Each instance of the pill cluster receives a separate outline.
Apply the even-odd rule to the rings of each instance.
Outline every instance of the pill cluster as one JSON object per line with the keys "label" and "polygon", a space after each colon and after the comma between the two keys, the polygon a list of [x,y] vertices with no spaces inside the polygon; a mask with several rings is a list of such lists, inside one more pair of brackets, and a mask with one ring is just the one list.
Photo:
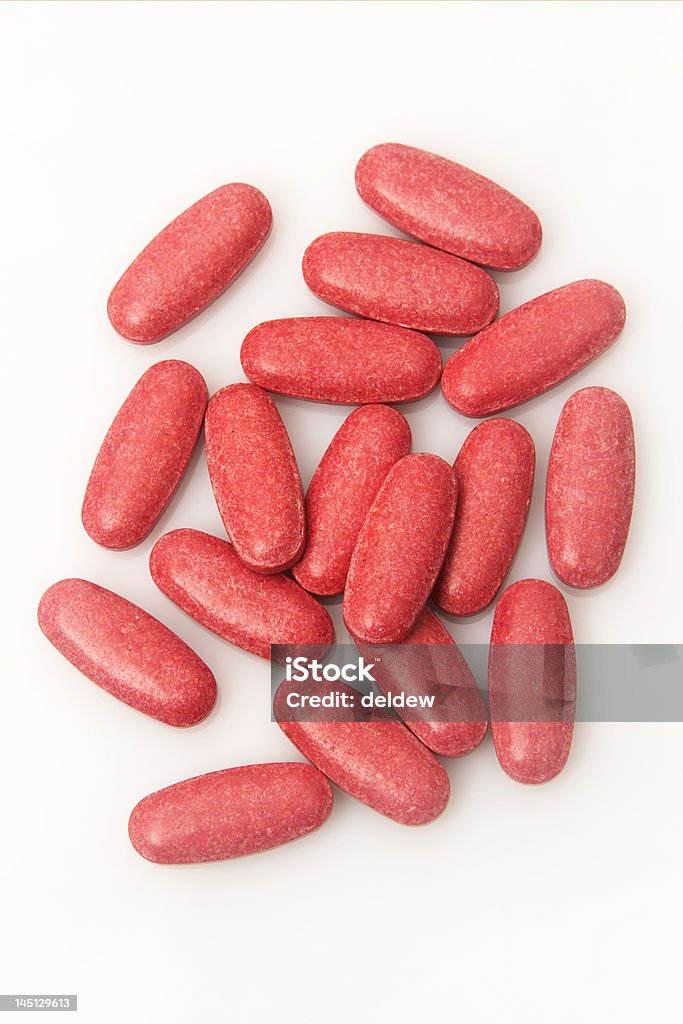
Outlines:
{"label": "pill cluster", "polygon": [[[366,720],[293,720],[281,691],[274,696],[274,719],[309,762],[238,766],[178,783],[142,799],[130,815],[129,836],[139,854],[159,864],[210,861],[261,851],[309,833],[324,822],[333,806],[329,779],[361,801],[402,824],[423,825],[440,815],[449,797],[449,778],[436,756],[463,757],[481,742],[489,725],[486,707],[467,663],[428,602],[454,615],[469,616],[489,606],[500,591],[522,536],[532,491],[536,449],[526,428],[508,418],[487,419],[470,432],[452,467],[433,453],[412,453],[407,419],[388,403],[416,401],[440,384],[446,401],[462,415],[485,418],[527,401],[576,372],[616,340],[625,322],[625,304],[614,287],[593,279],[566,284],[498,318],[498,287],[485,268],[514,272],[532,260],[541,245],[541,224],[532,209],[491,181],[450,160],[405,145],[384,144],[367,151],[356,167],[356,186],[362,200],[411,239],[337,231],[314,240],[303,255],[303,277],[319,298],[353,315],[291,318],[258,324],[243,341],[240,359],[249,383],[232,383],[209,398],[201,373],[185,362],[167,359],[148,368],[122,405],[100,448],[83,498],[82,525],[95,542],[114,551],[140,544],[158,520],[179,484],[204,426],[208,471],[228,540],[183,528],[161,536],[150,553],[150,574],[160,590],[195,620],[230,643],[265,659],[298,649],[324,657],[334,642],[333,622],[316,596],[343,594],[344,621],[362,655],[392,644],[405,651],[449,652],[458,693],[458,713],[449,721],[407,721],[378,712]],[[565,598],[550,582],[528,578],[506,588],[495,607],[489,662],[490,721],[497,758],[510,777],[525,783],[545,783],[563,769],[572,739],[575,678],[572,629]],[[570,397],[559,418],[547,470],[546,523],[549,561],[558,579],[575,588],[597,587],[615,574],[624,551],[633,503],[635,460],[632,420],[624,399],[604,387],[587,387]],[[93,582],[68,578],[49,587],[38,608],[39,627],[56,648],[87,677],[137,710],[174,726],[191,726],[208,715],[217,697],[214,674],[184,642],[150,614]],[[175,219],[136,258],[109,295],[108,314],[115,331],[136,344],[154,344],[198,314],[230,284],[262,246],[271,226],[271,206],[253,186],[233,183],[214,190]],[[360,406],[346,418],[319,463],[305,497],[290,439],[269,392],[304,400]],[[534,713],[530,684],[535,650],[543,651],[541,688],[564,708],[553,721]],[[430,333],[472,337],[443,365]],[[391,684],[391,658],[377,662],[379,688]]]}

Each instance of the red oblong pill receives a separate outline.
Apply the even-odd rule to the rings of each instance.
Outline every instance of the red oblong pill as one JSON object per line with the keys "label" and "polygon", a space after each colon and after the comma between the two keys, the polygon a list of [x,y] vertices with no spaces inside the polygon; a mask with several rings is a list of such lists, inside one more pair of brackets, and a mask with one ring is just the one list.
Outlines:
{"label": "red oblong pill", "polygon": [[283,575],[262,575],[248,569],[228,542],[196,530],[182,529],[167,533],[158,540],[150,554],[150,571],[155,583],[170,599],[201,624],[236,646],[267,659],[271,656],[270,645],[315,645],[320,658],[334,642],[334,629],[329,614],[316,600],[294,581]]}
{"label": "red oblong pill", "polygon": [[331,595],[343,592],[352,555],[368,512],[380,487],[392,466],[410,451],[411,435],[407,421],[397,410],[381,405],[369,405],[354,411],[344,422],[332,440],[313,476],[305,498],[307,543],[302,559],[291,569],[295,578],[306,590],[314,594]]}
{"label": "red oblong pill", "polygon": [[487,710],[476,682],[464,658],[448,631],[430,607],[424,607],[411,631],[400,645],[369,645],[356,641],[365,662],[372,665],[373,679],[384,693],[401,693],[415,697],[422,695],[436,697],[438,703],[429,715],[413,710],[400,711],[401,716],[408,727],[429,749],[440,756],[459,757],[471,752],[484,738],[488,726]]}
{"label": "red oblong pill", "polygon": [[201,721],[211,710],[216,700],[216,681],[210,669],[180,638],[150,614],[117,594],[86,580],[66,579],[51,586],[42,597],[38,609],[38,622],[43,633],[58,651],[89,679],[121,701],[152,717],[174,726],[189,726]]}
{"label": "red oblong pill", "polygon": [[276,407],[269,395],[254,384],[238,383],[221,389],[209,401],[205,419],[205,439],[209,475],[219,511],[229,537],[239,557],[253,570],[262,573],[277,573],[290,567],[301,555],[305,542],[305,520],[303,495],[297,464],[287,432]]}
{"label": "red oblong pill", "polygon": [[342,317],[300,317],[265,322],[254,327],[245,338],[241,350],[241,361],[245,374],[251,381],[267,390],[297,398],[329,403],[356,404],[414,401],[430,393],[438,382],[442,367],[441,355],[434,342],[423,334],[393,325]]}
{"label": "red oblong pill", "polygon": [[[276,692],[273,704],[274,717],[287,737],[312,763],[338,786],[369,807],[402,824],[417,826],[431,822],[442,812],[449,799],[450,787],[448,775],[432,753],[403,724],[376,709],[368,720],[329,721],[324,712],[301,722],[287,707],[286,697],[293,685],[301,691],[301,684],[283,683]],[[342,684],[335,684],[334,691],[358,697],[358,692]]]}
{"label": "red oblong pill", "polygon": [[526,265],[538,252],[542,236],[541,224],[533,210],[496,183],[462,165],[430,152],[402,144],[386,143],[371,148],[359,159],[355,174],[356,187],[361,198],[380,215],[403,232],[437,248],[496,270],[516,270]]}
{"label": "red oblong pill", "polygon": [[564,406],[557,425],[549,461],[546,496],[546,532],[550,562],[557,576],[565,583],[580,588],[596,587],[610,579],[615,573],[622,559],[630,525],[635,485],[635,447],[632,418],[626,402],[615,392],[603,387],[588,387],[573,394]]}
{"label": "red oblong pill", "polygon": [[268,850],[309,834],[322,825],[329,815],[333,801],[331,787],[323,774],[308,764],[283,762],[247,765],[214,772],[182,781],[144,797],[131,812],[129,823],[129,838],[135,850],[150,862],[166,864],[200,863],[228,859]]}
{"label": "red oblong pill", "polygon": [[310,244],[303,257],[303,275],[310,289],[326,302],[357,315],[417,330],[456,336],[472,334],[486,327],[497,314],[499,301],[497,285],[485,271],[452,255],[410,241],[387,236],[347,232],[333,232],[319,237]]}
{"label": "red oblong pill", "polygon": [[447,401],[457,411],[467,416],[484,417],[509,408],[536,396],[570,376],[599,355],[615,341],[624,326],[626,312],[622,296],[610,285],[598,280],[582,280],[567,285],[540,296],[511,311],[467,342],[448,360],[442,375],[442,389]]}
{"label": "red oblong pill", "polygon": [[473,615],[491,603],[506,576],[520,540],[528,512],[534,476],[535,452],[532,438],[523,426],[509,419],[502,418],[487,421],[476,427],[466,438],[453,466],[458,489],[458,501],[450,543],[432,598],[440,608],[454,615]]}
{"label": "red oblong pill", "polygon": [[343,602],[344,620],[350,632],[365,643],[397,643],[406,637],[424,606],[443,562],[453,523],[457,491],[452,469],[444,460],[432,454],[423,453],[405,456],[392,468],[379,491],[367,517],[351,560]]}
{"label": "red oblong pill", "polygon": [[272,215],[268,201],[259,190],[248,184],[232,183],[218,188],[192,205],[162,230],[137,257],[124,273],[109,296],[107,311],[113,328],[127,340],[141,344],[153,344],[176,330],[201,311],[227,288],[260,249],[270,230]]}
{"label": "red oblong pill", "polygon": [[517,781],[533,784],[549,781],[561,771],[567,760],[572,739],[576,688],[576,670],[572,628],[566,603],[561,593],[549,583],[536,579],[526,579],[513,584],[504,591],[497,604],[492,629],[489,662],[489,689],[491,728],[498,759],[505,772]]}
{"label": "red oblong pill", "polygon": [[139,544],[156,523],[176,490],[190,459],[200,432],[208,397],[206,385],[200,373],[188,363],[176,359],[153,364],[142,376],[126,399],[109,428],[95,461],[87,486],[82,508],[82,525],[92,539],[105,547],[120,550]]}

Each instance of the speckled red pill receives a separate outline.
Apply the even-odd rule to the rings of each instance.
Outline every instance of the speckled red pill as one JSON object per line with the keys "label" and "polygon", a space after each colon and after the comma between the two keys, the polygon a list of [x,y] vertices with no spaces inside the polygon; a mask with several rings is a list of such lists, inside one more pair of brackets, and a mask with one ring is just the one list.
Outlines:
{"label": "speckled red pill", "polygon": [[272,215],[268,201],[259,190],[248,184],[234,183],[219,187],[183,212],[153,239],[127,269],[110,294],[107,310],[113,328],[127,340],[141,344],[155,343],[176,330],[201,311],[227,288],[260,249],[270,230]]}
{"label": "speckled red pill", "polygon": [[319,237],[308,246],[303,259],[303,272],[306,282],[313,292],[326,302],[357,315],[416,330],[456,336],[472,334],[485,328],[497,315],[499,300],[496,284],[486,272],[456,257],[411,241],[380,235],[345,232],[333,232]]}
{"label": "speckled red pill", "polygon": [[443,610],[456,615],[472,615],[482,610],[493,600],[507,574],[521,537],[530,503],[534,475],[535,453],[532,438],[521,424],[502,418],[483,422],[469,434],[453,466],[458,489],[458,499],[452,535],[443,566],[432,595],[434,601]]}
{"label": "speckled red pill", "polygon": [[432,589],[443,561],[451,534],[457,491],[452,469],[445,461],[432,454],[421,453],[404,457],[390,471],[369,512],[351,560],[343,602],[344,619],[349,631],[365,643],[397,643],[404,639],[412,628]]}
{"label": "speckled red pill", "polygon": [[129,822],[129,839],[138,853],[149,861],[164,864],[200,863],[228,859],[264,851],[310,834],[324,823],[332,808],[332,792],[328,781],[319,771],[309,765],[294,762],[247,765],[214,772],[177,783],[143,798],[132,811]]}
{"label": "speckled red pill", "polygon": [[410,451],[411,435],[407,420],[397,411],[384,405],[370,405],[354,411],[344,422],[332,440],[313,476],[305,498],[307,542],[303,557],[292,569],[295,579],[307,590],[314,594],[333,595],[343,592],[352,555],[367,515],[380,487],[393,465]]}
{"label": "speckled red pill", "polygon": [[328,651],[334,640],[334,629],[328,612],[309,594],[294,581],[283,575],[265,575],[256,573],[247,568],[228,542],[193,529],[181,529],[166,534],[157,541],[150,555],[150,571],[156,585],[175,603],[204,626],[231,643],[266,659],[271,657],[271,645],[315,645],[318,658]]}
{"label": "speckled red pill", "polygon": [[604,387],[588,387],[577,392],[566,402],[558,421],[549,461],[546,496],[546,532],[550,562],[557,576],[565,583],[580,588],[591,588],[603,584],[615,574],[622,559],[630,525],[635,485],[635,449],[632,419],[628,406],[618,394]]}
{"label": "speckled red pill", "polygon": [[82,579],[65,579],[51,586],[42,597],[38,610],[38,620],[41,630],[60,653],[88,678],[123,702],[152,717],[174,726],[190,726],[204,719],[213,707],[216,697],[216,682],[209,668],[181,639],[160,622],[139,607],[113,592]]}
{"label": "speckled red pill", "polygon": [[94,541],[108,548],[125,549],[140,543],[153,527],[168,504],[186,469],[200,432],[208,397],[206,385],[200,373],[187,362],[168,360],[153,365],[142,375],[117,414],[100,448],[88,482],[82,508],[82,520],[85,530]]}
{"label": "speckled red pill", "polygon": [[301,555],[305,542],[304,500],[297,464],[288,435],[277,409],[269,395],[254,384],[238,383],[221,389],[210,400],[205,417],[205,438],[209,475],[220,514],[235,551],[247,566],[260,573],[277,573],[290,567]]}
{"label": "speckled red pill", "polygon": [[[302,684],[283,683],[276,692],[273,704],[274,717],[287,737],[313,764],[336,784],[361,802],[401,824],[416,826],[430,823],[443,811],[449,799],[450,787],[447,773],[429,750],[401,723],[376,709],[367,720],[328,721],[324,712],[316,720],[296,721],[286,704],[286,697],[291,688],[302,691]],[[358,696],[357,692],[344,685],[335,683],[335,692]]]}
{"label": "speckled red pill", "polygon": [[[483,739],[487,730],[487,710],[475,680],[464,658],[447,630],[433,611],[427,605],[420,614],[413,628],[400,645],[371,645],[356,641],[365,662],[371,665],[374,680],[384,693],[402,693],[413,696],[436,696],[438,702],[430,717],[415,710],[399,711],[407,726],[433,753],[448,757],[459,757],[470,753]],[[411,647],[408,656],[402,655],[401,648]]]}
{"label": "speckled red pill", "polygon": [[356,404],[414,401],[430,393],[439,381],[442,367],[441,355],[434,342],[423,334],[393,325],[342,317],[302,317],[269,321],[258,325],[249,332],[241,347],[241,359],[244,372],[251,381],[267,390],[297,398],[329,403]]}
{"label": "speckled red pill", "polygon": [[624,326],[626,312],[622,296],[610,285],[598,280],[582,280],[551,291],[511,311],[463,345],[447,362],[442,375],[442,390],[449,404],[463,415],[478,417],[488,416],[533,398],[570,376],[599,355],[615,341]]}
{"label": "speckled red pill", "polygon": [[496,270],[515,270],[524,266],[536,255],[541,243],[542,234],[540,222],[534,211],[496,183],[462,165],[427,151],[396,143],[376,145],[362,156],[356,168],[355,180],[358,193],[365,202],[385,219],[402,231],[432,246]]}
{"label": "speckled red pill", "polygon": [[517,781],[532,784],[543,783],[555,777],[565,765],[572,740],[576,685],[576,671],[572,629],[567,606],[562,594],[549,583],[536,579],[526,579],[513,584],[504,591],[497,604],[492,628],[489,664],[489,689],[491,728],[498,759],[505,772]]}

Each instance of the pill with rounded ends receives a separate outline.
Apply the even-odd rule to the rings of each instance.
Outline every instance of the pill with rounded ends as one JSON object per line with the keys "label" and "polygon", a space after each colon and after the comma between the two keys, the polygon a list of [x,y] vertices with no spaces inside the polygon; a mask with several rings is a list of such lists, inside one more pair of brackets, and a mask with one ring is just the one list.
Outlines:
{"label": "pill with rounded ends", "polygon": [[288,435],[274,402],[262,389],[252,384],[238,383],[221,389],[210,400],[205,417],[205,438],[209,475],[220,514],[235,551],[247,566],[258,573],[277,573],[289,568],[301,555],[305,542],[304,501],[298,468]]}
{"label": "pill with rounded ends", "polygon": [[622,297],[611,285],[595,280],[582,280],[551,291],[511,311],[463,345],[448,361],[442,374],[442,390],[449,404],[463,415],[478,417],[488,416],[533,398],[570,376],[599,355],[615,341],[624,326],[626,312]]}
{"label": "pill with rounded ends", "polygon": [[589,387],[572,394],[561,412],[552,446],[548,470],[546,497],[546,532],[550,562],[557,576],[565,583],[580,588],[592,588],[604,583],[615,574],[622,558],[630,525],[635,485],[635,449],[632,419],[628,406],[618,394],[604,387]]}
{"label": "pill with rounded ends", "polygon": [[[312,763],[338,786],[366,805],[402,824],[417,826],[431,822],[442,812],[448,801],[450,789],[447,773],[429,750],[401,723],[376,708],[364,721],[349,713],[349,720],[329,720],[330,712],[307,713],[302,721],[298,712],[292,712],[286,701],[293,688],[299,693],[307,686],[320,690],[320,685],[283,682],[276,692],[273,703],[274,717],[287,737]],[[358,692],[340,683],[334,683],[335,692],[357,700]]]}
{"label": "pill with rounded ends", "polygon": [[566,603],[560,592],[549,583],[536,579],[526,579],[513,584],[504,591],[497,604],[492,628],[489,661],[489,691],[491,728],[498,759],[505,772],[517,781],[533,784],[546,782],[556,776],[566,763],[572,739],[576,691],[576,670],[572,628]]}
{"label": "pill with rounded ends", "polygon": [[482,610],[493,600],[507,574],[522,534],[530,501],[534,474],[535,452],[531,436],[521,424],[502,418],[483,422],[469,434],[453,466],[458,490],[458,499],[452,535],[443,566],[432,595],[434,601],[443,610],[456,615],[471,615]]}
{"label": "pill with rounded ends", "polygon": [[201,311],[227,288],[260,249],[270,230],[272,215],[268,201],[259,190],[247,184],[234,183],[219,187],[183,212],[157,235],[137,257],[124,273],[110,294],[107,307],[109,318],[115,330],[127,340],[141,344],[155,343],[176,330]]}
{"label": "pill with rounded ends", "polygon": [[433,341],[423,334],[393,325],[342,317],[300,317],[265,322],[254,327],[245,338],[241,350],[241,361],[246,376],[254,383],[270,391],[301,399],[340,404],[358,404],[414,401],[430,393],[438,382],[442,367],[441,355]]}
{"label": "pill with rounded ends", "polygon": [[378,493],[365,522],[351,560],[343,602],[344,620],[351,634],[366,643],[397,643],[404,639],[412,628],[434,585],[449,543],[455,509],[457,489],[452,469],[444,460],[432,454],[422,453],[405,456],[392,468]]}
{"label": "pill with rounded ends", "polygon": [[193,529],[181,529],[166,534],[157,541],[150,555],[150,571],[155,583],[170,599],[201,624],[234,645],[267,659],[271,657],[271,645],[315,645],[317,656],[322,657],[334,642],[334,629],[329,614],[317,601],[294,581],[283,575],[262,575],[249,570],[239,558],[231,543]]}
{"label": "pill with rounded ends", "polygon": [[343,591],[352,555],[367,515],[380,487],[393,465],[410,451],[411,435],[407,420],[396,410],[383,405],[369,405],[354,411],[344,422],[332,440],[313,476],[305,498],[307,542],[302,559],[291,569],[295,578],[310,593],[325,595],[339,594]]}
{"label": "pill with rounded ends", "polygon": [[217,861],[265,851],[310,834],[323,824],[329,815],[333,801],[331,788],[325,776],[310,765],[292,762],[247,765],[214,772],[182,781],[143,798],[132,811],[129,822],[129,837],[134,848],[141,856],[154,863],[177,864]]}
{"label": "pill with rounded ends", "polygon": [[408,636],[398,645],[371,645],[356,641],[365,662],[372,667],[373,679],[384,693],[401,694],[415,698],[425,697],[434,701],[428,712],[415,707],[398,710],[407,727],[431,750],[440,756],[459,757],[471,752],[484,738],[487,728],[487,710],[475,680],[463,655],[436,614],[426,605]]}
{"label": "pill with rounded ends", "polygon": [[370,148],[359,160],[355,174],[356,187],[363,201],[401,231],[437,248],[496,270],[516,270],[526,265],[536,254],[540,246],[542,234],[540,222],[533,210],[496,183],[462,165],[427,151],[401,144],[387,143]]}
{"label": "pill with rounded ends", "polygon": [[93,540],[107,548],[124,549],[140,543],[153,527],[165,509],[181,479],[190,459],[200,432],[208,397],[205,383],[200,373],[188,363],[176,359],[156,363],[144,373],[124,402],[105,437],[93,467],[87,486],[82,508],[82,520],[85,530]]}
{"label": "pill with rounded ends", "polygon": [[303,272],[306,282],[313,292],[326,302],[357,315],[417,330],[446,335],[467,335],[480,331],[494,319],[498,310],[499,299],[496,284],[485,271],[453,256],[411,241],[386,236],[348,232],[333,232],[319,237],[308,246],[303,259]]}
{"label": "pill with rounded ends", "polygon": [[41,630],[58,651],[88,678],[123,702],[152,717],[174,726],[191,726],[209,715],[216,698],[216,682],[209,668],[181,639],[150,614],[117,594],[86,580],[66,579],[51,586],[42,597],[38,610],[38,620]]}

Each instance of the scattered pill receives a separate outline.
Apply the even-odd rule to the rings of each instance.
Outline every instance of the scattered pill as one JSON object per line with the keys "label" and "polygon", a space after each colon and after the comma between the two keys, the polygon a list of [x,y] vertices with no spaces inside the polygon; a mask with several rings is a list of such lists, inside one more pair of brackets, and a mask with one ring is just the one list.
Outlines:
{"label": "scattered pill", "polygon": [[421,453],[406,456],[394,465],[380,489],[365,522],[351,560],[343,602],[344,619],[351,634],[366,643],[398,643],[407,636],[426,602],[442,564],[451,534],[457,494],[455,479],[451,467],[436,455]]}
{"label": "scattered pill", "polygon": [[552,446],[548,470],[546,498],[546,531],[550,562],[557,576],[565,583],[580,588],[592,588],[604,583],[615,574],[622,558],[630,525],[635,485],[635,450],[632,420],[628,406],[618,394],[604,387],[589,387],[572,394],[561,412]]}
{"label": "scattered pill", "polygon": [[216,698],[216,682],[209,668],[182,640],[151,615],[122,597],[91,582],[80,579],[65,579],[51,586],[42,597],[38,610],[38,621],[42,631],[55,648],[85,676],[123,702],[152,717],[174,726],[191,726],[209,715]]}
{"label": "scattered pill", "polygon": [[[302,684],[283,682],[275,693],[273,705],[274,717],[287,737],[310,761],[338,786],[366,805],[402,824],[417,826],[431,822],[442,812],[448,801],[450,789],[447,773],[429,750],[403,725],[385,712],[374,709],[367,720],[360,720],[352,710],[347,721],[329,720],[330,713],[324,710],[302,721],[287,707],[287,697],[294,687],[301,692]],[[333,690],[350,695],[350,699],[358,699],[359,693],[350,687],[337,683]]]}
{"label": "scattered pill", "polygon": [[267,390],[301,399],[338,404],[359,404],[415,401],[430,393],[438,383],[442,367],[441,355],[433,341],[423,334],[393,325],[342,317],[302,317],[269,321],[258,325],[249,332],[242,345],[241,360],[245,374],[251,381]]}
{"label": "scattered pill", "polygon": [[205,438],[209,475],[220,514],[235,551],[249,568],[262,573],[277,573],[291,567],[301,555],[305,542],[304,500],[296,461],[288,435],[274,402],[266,392],[252,384],[237,383],[221,389],[210,400],[205,417]]}
{"label": "scattered pill", "polygon": [[235,183],[219,187],[183,212],[154,238],[126,270],[110,294],[107,310],[113,328],[127,340],[143,345],[157,342],[183,325],[219,296],[233,281],[260,249],[270,230],[272,215],[267,199],[258,189],[246,184]]}
{"label": "scattered pill", "polygon": [[313,292],[326,302],[357,315],[420,331],[459,336],[478,332],[492,322],[498,310],[498,290],[492,278],[483,270],[454,256],[414,242],[387,236],[346,232],[334,232],[319,237],[308,246],[303,259],[303,272],[306,282]]}
{"label": "scattered pill", "polygon": [[143,798],[134,808],[129,821],[129,837],[134,848],[141,856],[154,863],[177,864],[217,861],[262,852],[310,834],[323,824],[331,811],[333,798],[329,783],[323,774],[310,765],[292,762],[247,765],[214,772],[179,782]]}
{"label": "scattered pill", "polygon": [[487,421],[474,428],[465,441],[454,464],[458,495],[453,531],[442,569],[432,596],[438,606],[449,613],[457,615],[472,615],[487,607],[494,598],[507,574],[521,537],[529,506],[534,475],[535,454],[533,441],[524,427],[510,419],[501,418]]}
{"label": "scattered pill", "polygon": [[442,390],[449,404],[463,415],[478,417],[488,416],[533,398],[576,372],[599,355],[615,341],[623,328],[626,314],[623,299],[613,287],[598,280],[582,280],[551,291],[511,311],[467,342],[448,360],[442,375]]}
{"label": "scattered pill", "polygon": [[153,365],[142,375],[117,414],[100,448],[88,482],[82,508],[82,522],[89,536],[104,547],[120,550],[139,544],[153,527],[168,504],[186,469],[200,432],[207,402],[207,389],[201,374],[187,362],[168,360]]}
{"label": "scattered pill", "polygon": [[492,628],[489,661],[489,689],[491,728],[497,755],[502,768],[516,781],[533,784],[543,783],[555,777],[565,765],[571,744],[575,708],[576,672],[572,630],[566,603],[560,592],[552,585],[542,580],[526,579],[513,584],[504,591],[497,604]]}
{"label": "scattered pill", "polygon": [[539,219],[531,209],[513,195],[492,181],[462,165],[432,153],[406,145],[389,143],[374,146],[362,156],[356,168],[355,181],[359,196],[381,216],[400,230],[429,245],[496,270],[516,270],[526,265],[538,252],[542,235]]}
{"label": "scattered pill", "polygon": [[334,629],[328,612],[295,581],[283,575],[267,575],[256,573],[246,567],[228,542],[193,529],[180,529],[166,534],[157,541],[150,555],[150,571],[156,585],[175,603],[202,625],[236,646],[267,659],[271,658],[271,645],[314,645],[319,657],[328,651],[334,640]]}
{"label": "scattered pill", "polygon": [[410,632],[400,645],[371,645],[356,641],[366,664],[371,665],[374,680],[385,694],[397,693],[416,698],[435,698],[435,704],[428,710],[422,710],[417,706],[399,712],[406,725],[430,750],[441,756],[458,757],[471,752],[483,739],[487,729],[487,710],[475,680],[464,657],[440,620],[429,607],[424,607]]}
{"label": "scattered pill", "polygon": [[352,555],[367,515],[380,487],[393,465],[410,451],[411,435],[407,421],[398,411],[383,405],[370,405],[356,410],[344,422],[332,440],[312,478],[305,500],[307,543],[302,559],[292,568],[293,576],[309,592],[322,595],[333,595],[343,592]]}

